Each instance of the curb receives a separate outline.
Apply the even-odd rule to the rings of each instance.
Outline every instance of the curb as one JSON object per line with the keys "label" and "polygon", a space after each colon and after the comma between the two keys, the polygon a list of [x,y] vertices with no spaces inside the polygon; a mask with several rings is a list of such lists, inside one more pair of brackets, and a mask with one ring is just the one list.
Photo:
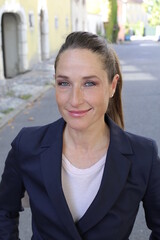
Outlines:
{"label": "curb", "polygon": [[0,130],[6,125],[7,125],[10,120],[16,117],[19,113],[23,111],[29,103],[33,103],[34,102],[44,94],[50,89],[53,87],[52,85],[50,86],[46,86],[42,89],[44,90],[41,90],[38,92],[33,96],[29,99],[23,103],[19,105],[18,109],[13,110],[12,112],[8,114],[0,120]]}

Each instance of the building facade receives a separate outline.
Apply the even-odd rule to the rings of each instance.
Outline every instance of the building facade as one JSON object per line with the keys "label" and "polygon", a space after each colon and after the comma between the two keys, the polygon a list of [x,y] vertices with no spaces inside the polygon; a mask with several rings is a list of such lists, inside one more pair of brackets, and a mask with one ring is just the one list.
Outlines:
{"label": "building facade", "polygon": [[87,31],[98,34],[98,35],[105,36],[105,28],[104,24],[108,22],[108,18],[109,10],[108,12],[109,6],[109,1],[107,0],[93,0],[95,1],[90,0],[86,0],[87,4]]}
{"label": "building facade", "polygon": [[118,6],[117,12],[117,16],[119,29],[118,36],[118,41],[124,41],[125,37],[125,26],[127,19],[127,15],[126,17],[127,12],[126,8],[127,4],[126,6],[127,1],[117,0],[117,8]]}
{"label": "building facade", "polygon": [[[133,26],[139,24],[137,23],[142,24],[142,28],[146,28],[148,25],[148,19],[147,14],[143,6],[143,0],[117,0],[118,6],[118,23],[120,30],[119,29],[118,40],[120,40],[120,41],[125,39],[125,33],[126,29],[125,29],[127,25],[131,28],[131,32],[133,30],[132,27]],[[138,33],[138,29],[136,34],[140,34],[142,33]]]}
{"label": "building facade", "polygon": [[60,46],[64,40],[65,36],[72,31],[72,26],[71,22],[72,20],[71,9],[72,5],[71,0],[26,0],[0,0],[0,81],[9,78],[11,78],[32,68],[38,61],[42,61],[48,58],[55,53]]}
{"label": "building facade", "polygon": [[71,10],[72,26],[72,31],[85,31],[87,26],[87,17],[86,4],[86,0],[71,0]]}
{"label": "building facade", "polygon": [[144,7],[143,6],[143,0],[128,0],[126,3],[126,10],[127,14],[126,15],[128,23],[135,24],[138,22],[142,22],[145,26],[148,24],[147,12],[146,14]]}

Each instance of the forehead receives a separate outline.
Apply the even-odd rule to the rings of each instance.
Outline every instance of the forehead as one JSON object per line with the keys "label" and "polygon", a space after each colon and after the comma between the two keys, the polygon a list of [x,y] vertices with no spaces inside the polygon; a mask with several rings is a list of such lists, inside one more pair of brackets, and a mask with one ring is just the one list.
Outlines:
{"label": "forehead", "polygon": [[57,63],[56,70],[55,75],[56,73],[56,77],[60,76],[64,76],[68,78],[73,79],[78,78],[76,79],[84,78],[92,76],[96,76],[99,79],[104,80],[108,79],[108,75],[107,72],[103,66],[103,62],[101,58],[98,54],[91,51],[87,49],[69,49],[67,50],[66,50],[61,54],[59,59]]}
{"label": "forehead", "polygon": [[102,69],[102,59],[99,54],[95,53],[90,50],[86,49],[68,49],[66,50],[60,54],[59,59],[57,63],[57,68],[66,67],[75,67],[79,66],[88,67],[93,67],[97,68],[97,67]]}

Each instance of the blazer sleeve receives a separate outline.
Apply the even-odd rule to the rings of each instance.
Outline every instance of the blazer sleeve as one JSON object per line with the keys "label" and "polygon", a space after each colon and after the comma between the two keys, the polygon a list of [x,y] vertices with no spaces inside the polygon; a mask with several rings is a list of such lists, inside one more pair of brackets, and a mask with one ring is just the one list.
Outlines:
{"label": "blazer sleeve", "polygon": [[148,228],[151,229],[152,232],[151,233],[150,240],[160,240],[160,159],[158,155],[158,150],[155,142],[153,142],[152,149],[152,164],[150,172],[149,180],[147,190],[144,197],[143,202],[143,204],[145,212],[146,220]]}
{"label": "blazer sleeve", "polygon": [[3,240],[18,240],[19,238],[18,223],[19,225],[19,212],[23,210],[21,203],[21,200],[24,196],[24,188],[22,179],[20,173],[18,161],[18,144],[20,137],[20,133],[17,138],[13,141],[12,146],[12,148],[9,153],[6,160],[5,165],[5,166],[0,185],[0,239]]}

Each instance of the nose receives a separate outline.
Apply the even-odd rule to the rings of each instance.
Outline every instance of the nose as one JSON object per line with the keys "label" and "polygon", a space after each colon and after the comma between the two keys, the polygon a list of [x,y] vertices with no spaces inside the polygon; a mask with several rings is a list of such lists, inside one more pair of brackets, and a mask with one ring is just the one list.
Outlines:
{"label": "nose", "polygon": [[78,86],[74,86],[72,89],[70,100],[71,105],[74,107],[76,107],[83,103],[83,90]]}

